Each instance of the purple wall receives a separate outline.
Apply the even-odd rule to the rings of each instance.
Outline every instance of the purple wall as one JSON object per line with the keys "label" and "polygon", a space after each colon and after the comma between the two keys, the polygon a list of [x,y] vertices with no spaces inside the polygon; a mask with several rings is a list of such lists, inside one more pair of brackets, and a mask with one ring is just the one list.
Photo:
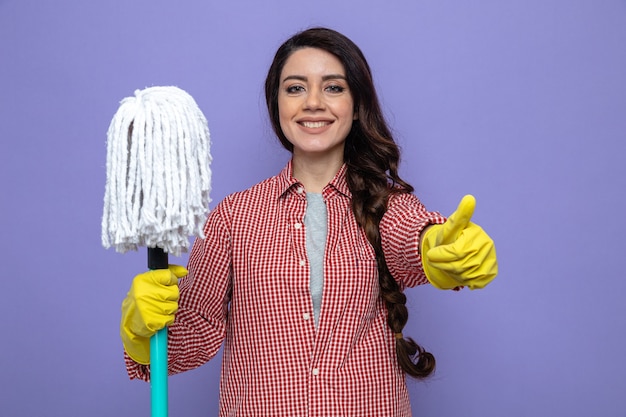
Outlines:
{"label": "purple wall", "polygon": [[[347,34],[362,47],[373,68],[385,110],[404,151],[402,172],[429,208],[449,214],[464,193],[474,193],[478,202],[475,219],[496,239],[501,272],[497,281],[484,291],[440,292],[426,286],[409,292],[412,316],[407,331],[438,356],[438,372],[428,383],[409,383],[415,415],[444,417],[525,416],[625,416],[626,370],[625,252],[626,218],[626,3],[622,0],[399,1],[395,2],[321,0],[310,4],[294,1],[56,1],[0,0],[0,211],[2,267],[2,332],[0,339],[0,416],[149,416],[149,385],[126,379],[118,333],[120,305],[134,274],[146,269],[144,252],[121,255],[100,246],[100,222],[104,194],[105,133],[120,100],[140,87],[176,84],[193,95],[207,116],[212,135],[214,202],[277,172],[288,159],[271,134],[261,99],[264,75],[276,47],[291,33],[312,25],[329,25]],[[219,358],[197,370],[170,378],[170,403],[172,416],[217,416]]]}

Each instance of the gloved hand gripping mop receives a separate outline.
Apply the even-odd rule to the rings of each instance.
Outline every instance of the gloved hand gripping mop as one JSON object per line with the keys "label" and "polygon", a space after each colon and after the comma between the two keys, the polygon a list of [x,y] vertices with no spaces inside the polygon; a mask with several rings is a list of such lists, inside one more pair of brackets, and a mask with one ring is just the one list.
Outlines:
{"label": "gloved hand gripping mop", "polygon": [[[191,96],[177,87],[151,87],[135,91],[135,95],[122,100],[107,132],[107,176],[102,225],[102,243],[105,248],[113,247],[121,253],[143,246],[148,247],[148,268],[152,270],[135,280],[125,303],[136,292],[151,293],[155,298],[164,297],[172,306],[172,317],[177,307],[177,279],[187,273],[182,267],[168,267],[168,253],[178,256],[188,250],[190,234],[204,238],[202,228],[209,210],[211,179],[210,135],[206,119]],[[140,322],[143,330],[132,336],[133,352],[127,351],[133,359],[150,364],[152,417],[166,417],[168,412],[167,383],[167,328],[155,329],[153,323],[144,319],[152,313],[138,302],[129,307],[124,306],[136,320],[131,317],[128,321]],[[164,291],[174,291],[174,295],[162,295]],[[142,340],[146,340],[146,346],[142,348]]]}

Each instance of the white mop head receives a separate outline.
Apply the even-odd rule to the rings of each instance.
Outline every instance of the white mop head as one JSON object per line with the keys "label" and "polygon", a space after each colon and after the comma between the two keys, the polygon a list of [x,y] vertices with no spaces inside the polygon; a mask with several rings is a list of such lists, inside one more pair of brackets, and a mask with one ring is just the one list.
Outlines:
{"label": "white mop head", "polygon": [[194,235],[204,238],[202,228],[209,210],[211,183],[210,156],[210,136],[206,119],[191,96],[178,87],[153,87],[135,91],[135,96],[123,99],[109,127],[107,135],[107,176],[102,225],[102,243],[105,248],[114,247],[118,253],[136,249],[140,246],[157,247],[176,256],[188,250],[189,236]]}

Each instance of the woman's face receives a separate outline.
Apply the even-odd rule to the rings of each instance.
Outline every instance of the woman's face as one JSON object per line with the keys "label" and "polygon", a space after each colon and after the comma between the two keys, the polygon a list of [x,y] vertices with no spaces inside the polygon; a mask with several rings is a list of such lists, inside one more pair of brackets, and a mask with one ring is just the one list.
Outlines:
{"label": "woman's face", "polygon": [[281,72],[278,97],[278,105],[280,124],[283,133],[293,146],[294,157],[303,155],[316,157],[327,156],[338,156],[343,158],[343,150],[346,138],[356,117],[352,95],[347,84],[345,70],[340,61],[333,55],[321,49],[307,47],[293,52],[286,62]]}

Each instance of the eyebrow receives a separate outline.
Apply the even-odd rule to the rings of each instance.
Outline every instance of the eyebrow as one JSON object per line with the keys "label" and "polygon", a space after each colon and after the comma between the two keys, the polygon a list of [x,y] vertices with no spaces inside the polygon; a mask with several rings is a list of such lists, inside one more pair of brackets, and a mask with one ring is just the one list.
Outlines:
{"label": "eyebrow", "polygon": [[[330,74],[322,76],[322,80],[325,81],[335,79],[339,79],[346,80],[345,76],[341,74]],[[283,83],[289,80],[293,80],[306,81],[308,80],[306,76],[298,75],[289,75],[283,79]]]}

